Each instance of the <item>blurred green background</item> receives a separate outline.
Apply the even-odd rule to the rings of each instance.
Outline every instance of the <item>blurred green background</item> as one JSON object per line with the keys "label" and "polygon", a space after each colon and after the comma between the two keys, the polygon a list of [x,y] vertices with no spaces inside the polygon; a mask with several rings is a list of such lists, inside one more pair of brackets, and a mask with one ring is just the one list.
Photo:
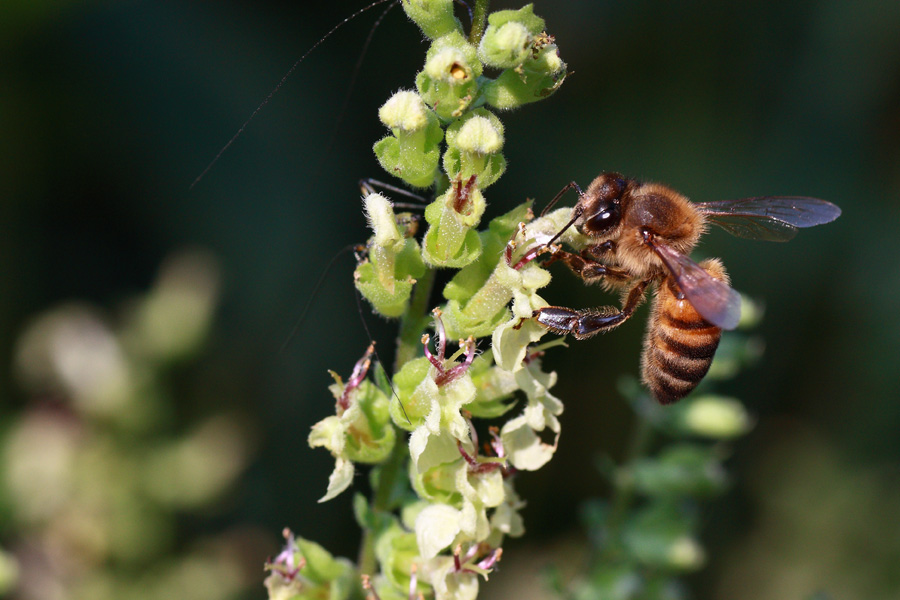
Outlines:
{"label": "blurred green background", "polygon": [[[356,181],[381,176],[370,146],[384,134],[375,112],[393,90],[411,87],[426,50],[419,31],[395,8],[375,34],[342,118],[338,121],[363,41],[381,8],[345,27],[304,63],[194,190],[188,186],[303,52],[362,2],[13,2],[0,6],[0,365],[4,486],[0,503],[1,546],[20,560],[20,598],[119,597],[102,580],[78,596],[67,586],[39,585],[36,580],[95,566],[148,582],[167,562],[189,572],[171,578],[179,597],[263,597],[261,562],[278,549],[280,528],[287,526],[338,554],[355,556],[357,541],[348,495],[319,506],[333,461],[305,445],[309,426],[333,410],[326,368],[347,374],[368,343],[353,296],[350,254],[340,258],[297,335],[279,351],[325,265],[337,251],[367,236]],[[503,115],[509,171],[488,193],[490,217],[532,197],[539,208],[573,178],[584,186],[603,169],[663,182],[699,201],[769,194],[805,194],[837,202],[845,213],[836,223],[805,232],[786,245],[707,235],[698,252],[724,258],[736,289],[766,303],[764,359],[722,390],[743,399],[758,418],[757,429],[734,448],[735,489],[705,516],[710,565],[690,582],[698,598],[802,598],[821,588],[836,597],[896,598],[900,591],[900,311],[900,3],[886,0],[787,2],[536,2],[573,73],[553,99]],[[551,353],[546,362],[561,375],[555,393],[566,402],[560,451],[550,467],[519,478],[528,536],[509,545],[500,571],[484,589],[498,597],[542,598],[534,568],[554,558],[564,563],[578,544],[577,506],[607,488],[592,463],[599,452],[621,455],[632,417],[614,389],[620,374],[637,374],[642,326],[640,316],[618,331]],[[152,504],[168,535],[151,551],[126,558],[69,542],[94,538],[84,519],[54,521],[23,511],[30,498],[47,498],[55,482],[43,458],[51,439],[82,446],[89,435],[100,435],[124,463],[100,468],[96,492],[153,467],[153,448],[182,449],[203,439],[195,467],[181,478],[220,474],[189,506],[166,497],[166,484],[133,484],[131,497]],[[87,349],[117,347],[143,383],[119,408],[79,407],[71,383],[40,369],[54,350],[46,343],[30,354],[21,335],[48,310],[91,340]],[[608,301],[561,270],[544,297],[581,308]],[[162,294],[173,303],[159,309],[174,336],[154,346],[152,301]],[[389,355],[393,327],[365,312],[383,355]],[[9,484],[28,459],[46,478],[31,486]],[[186,557],[202,556],[233,575],[227,585],[213,568],[189,571]],[[146,544],[146,530],[121,543],[130,548]],[[46,436],[22,437],[27,424],[37,422]],[[154,467],[170,476],[183,462]],[[80,470],[71,470],[68,485],[77,487]],[[519,7],[517,3],[493,2],[491,9]]]}

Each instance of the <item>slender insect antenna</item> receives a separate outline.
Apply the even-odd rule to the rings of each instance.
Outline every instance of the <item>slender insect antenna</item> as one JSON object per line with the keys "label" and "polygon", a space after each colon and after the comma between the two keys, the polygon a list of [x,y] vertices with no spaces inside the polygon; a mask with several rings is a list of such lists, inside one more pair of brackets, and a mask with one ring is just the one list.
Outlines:
{"label": "slender insect antenna", "polygon": [[336,139],[340,127],[346,115],[350,100],[364,60],[373,39],[375,32],[391,10],[400,3],[400,0],[393,0],[389,6],[383,11],[375,21],[369,31],[364,41],[357,60],[354,66],[347,86],[347,90],[328,140],[325,145],[321,154],[322,160],[325,156],[329,155]]}
{"label": "slender insect antenna", "polygon": [[579,198],[583,198],[585,194],[576,182],[572,181],[561,189],[542,211],[540,215],[542,217],[546,215],[566,192],[573,188],[577,191]]}
{"label": "slender insect antenna", "polygon": [[235,141],[239,137],[241,136],[249,124],[283,86],[302,62],[327,39],[343,26],[369,10],[386,2],[395,3],[399,0],[375,0],[375,1],[351,14],[336,25],[306,51],[290,68],[274,88],[257,107],[232,137],[220,150],[212,160],[195,179],[188,188],[193,189],[206,175]]}

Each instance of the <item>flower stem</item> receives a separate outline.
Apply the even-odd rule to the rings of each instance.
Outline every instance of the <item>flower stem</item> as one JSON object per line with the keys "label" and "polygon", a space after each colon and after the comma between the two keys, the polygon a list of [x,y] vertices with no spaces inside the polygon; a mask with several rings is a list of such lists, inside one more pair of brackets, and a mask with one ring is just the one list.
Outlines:
{"label": "flower stem", "polygon": [[[371,507],[373,512],[385,512],[390,508],[391,495],[397,483],[397,478],[405,472],[404,463],[409,454],[404,435],[399,435],[391,453],[388,458],[381,466]],[[373,528],[365,527],[363,532],[358,561],[360,575],[375,575],[377,567],[375,552],[375,536],[376,532]]]}
{"label": "flower stem", "polygon": [[421,347],[421,336],[430,319],[429,315],[429,303],[436,273],[435,268],[428,268],[423,276],[418,279],[414,289],[412,298],[406,311],[401,318],[400,328],[397,341],[397,348],[394,366],[394,373],[398,372],[403,365],[416,357]]}
{"label": "flower stem", "polygon": [[476,0],[473,15],[472,27],[470,32],[469,41],[473,44],[477,46],[480,42],[486,27],[485,27],[488,11],[489,0]]}

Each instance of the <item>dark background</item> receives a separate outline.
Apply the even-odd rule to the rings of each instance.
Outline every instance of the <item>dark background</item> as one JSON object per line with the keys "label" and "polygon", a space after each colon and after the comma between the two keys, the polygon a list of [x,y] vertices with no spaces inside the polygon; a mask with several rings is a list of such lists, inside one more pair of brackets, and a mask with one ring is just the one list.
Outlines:
{"label": "dark background", "polygon": [[[338,250],[367,237],[356,180],[382,176],[370,146],[384,134],[375,111],[394,90],[411,87],[426,48],[417,29],[395,8],[376,33],[341,121],[337,122],[359,51],[380,7],[341,30],[303,63],[194,190],[189,185],[304,51],[362,3],[342,0],[323,3],[269,2],[11,2],[0,11],[0,364],[9,365],[13,340],[31,315],[63,301],[80,298],[106,307],[149,286],[162,259],[178,248],[201,245],[219,257],[226,282],[212,339],[184,390],[185,414],[239,409],[258,434],[258,456],[236,493],[231,521],[257,524],[276,535],[284,525],[340,554],[354,556],[357,540],[347,495],[319,506],[332,463],[326,452],[306,447],[309,426],[333,410],[326,368],[347,374],[368,343],[352,293],[350,254],[338,260],[301,328],[284,352],[278,351],[325,265]],[[536,2],[573,74],[553,98],[501,116],[506,128],[507,175],[488,190],[488,218],[532,197],[539,207],[573,178],[584,186],[603,169],[666,183],[699,201],[769,194],[802,194],[833,200],[845,211],[837,223],[801,233],[788,244],[764,244],[711,233],[698,250],[724,259],[737,289],[766,303],[766,316],[759,331],[767,345],[762,362],[722,388],[745,401],[758,421],[756,430],[734,447],[735,490],[707,518],[710,565],[694,582],[700,598],[802,597],[818,588],[871,598],[892,597],[898,588],[895,547],[881,542],[898,536],[898,503],[898,483],[900,401],[900,276],[900,3],[873,0],[856,2]],[[510,546],[503,563],[514,574],[517,557],[543,551],[577,532],[576,506],[606,489],[591,462],[601,450],[620,455],[631,417],[614,388],[620,374],[637,372],[641,318],[613,333],[554,352],[547,362],[560,373],[555,393],[566,402],[561,450],[550,466],[519,478],[530,541]],[[560,270],[544,297],[578,307],[606,302]],[[28,402],[3,366],[0,373],[3,413],[10,418]],[[387,354],[392,326],[367,313],[366,318]],[[497,1],[493,9],[519,6]]]}

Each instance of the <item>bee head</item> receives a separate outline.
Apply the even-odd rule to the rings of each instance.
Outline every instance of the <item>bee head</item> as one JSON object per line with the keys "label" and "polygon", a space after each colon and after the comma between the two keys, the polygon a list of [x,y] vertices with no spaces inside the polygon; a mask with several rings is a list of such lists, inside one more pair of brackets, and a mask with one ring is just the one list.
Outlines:
{"label": "bee head", "polygon": [[628,186],[628,180],[619,173],[603,173],[592,182],[584,196],[579,202],[581,217],[576,224],[577,231],[585,235],[596,237],[601,236],[611,231],[620,223],[621,217],[620,205],[622,197]]}

